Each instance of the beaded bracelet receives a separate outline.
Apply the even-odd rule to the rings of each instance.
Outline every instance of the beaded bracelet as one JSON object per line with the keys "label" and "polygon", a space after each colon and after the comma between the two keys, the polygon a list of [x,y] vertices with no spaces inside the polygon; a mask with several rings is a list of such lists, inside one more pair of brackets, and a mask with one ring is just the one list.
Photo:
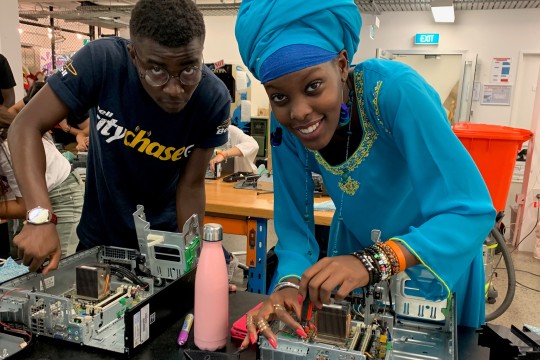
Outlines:
{"label": "beaded bracelet", "polygon": [[291,282],[281,282],[275,285],[273,292],[276,292],[282,289],[287,288],[294,288],[297,290],[299,290],[299,285],[296,284]]}
{"label": "beaded bracelet", "polygon": [[369,278],[368,281],[368,286],[373,284],[373,273],[375,269],[372,263],[368,260],[368,256],[362,251],[358,251],[360,252],[356,252],[352,253],[352,255],[362,262],[368,273]]}
{"label": "beaded bracelet", "polygon": [[383,252],[379,250],[377,246],[371,246],[367,248],[366,247],[365,252],[370,255],[378,269],[380,273],[381,280],[385,280],[392,276],[390,265],[386,257]]}
{"label": "beaded bracelet", "polygon": [[398,259],[397,256],[393,250],[387,243],[379,242],[375,244],[384,254],[385,254],[388,259],[389,263],[391,267],[391,271],[392,275],[394,275],[400,272],[400,264]]}

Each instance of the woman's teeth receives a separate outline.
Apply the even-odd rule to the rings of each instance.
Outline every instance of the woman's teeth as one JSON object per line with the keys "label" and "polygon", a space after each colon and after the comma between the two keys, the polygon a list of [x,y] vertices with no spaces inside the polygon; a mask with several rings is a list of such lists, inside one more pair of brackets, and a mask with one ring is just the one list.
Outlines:
{"label": "woman's teeth", "polygon": [[317,123],[307,128],[301,129],[298,130],[303,134],[310,134],[316,130],[319,127],[320,123],[321,122],[317,122]]}

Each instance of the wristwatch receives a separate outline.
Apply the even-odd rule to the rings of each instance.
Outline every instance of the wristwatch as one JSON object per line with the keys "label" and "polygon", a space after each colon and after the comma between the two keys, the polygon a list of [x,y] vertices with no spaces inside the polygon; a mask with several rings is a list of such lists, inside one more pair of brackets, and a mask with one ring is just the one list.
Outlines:
{"label": "wristwatch", "polygon": [[26,219],[27,223],[37,225],[50,223],[57,224],[57,216],[51,211],[39,206],[27,211]]}

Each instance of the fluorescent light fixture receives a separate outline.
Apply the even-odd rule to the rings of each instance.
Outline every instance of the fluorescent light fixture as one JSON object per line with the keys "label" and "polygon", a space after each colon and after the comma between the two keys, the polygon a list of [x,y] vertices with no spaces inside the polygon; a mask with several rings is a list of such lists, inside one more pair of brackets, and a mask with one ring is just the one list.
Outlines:
{"label": "fluorescent light fixture", "polygon": [[433,16],[435,22],[449,23],[453,23],[455,20],[454,8],[453,4],[453,0],[431,0],[431,9]]}

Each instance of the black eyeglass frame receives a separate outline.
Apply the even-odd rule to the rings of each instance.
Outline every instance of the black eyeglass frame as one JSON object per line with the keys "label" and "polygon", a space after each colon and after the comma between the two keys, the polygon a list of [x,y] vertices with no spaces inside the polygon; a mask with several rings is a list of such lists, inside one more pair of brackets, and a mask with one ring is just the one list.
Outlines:
{"label": "black eyeglass frame", "polygon": [[[167,69],[158,65],[152,65],[158,67],[165,72],[167,76],[165,81],[160,84],[152,80],[150,75],[147,73],[153,69],[145,69],[142,65],[141,67],[141,62],[138,56],[136,49],[134,48],[135,59],[140,70],[142,70],[141,75],[144,75],[144,79],[149,86],[156,87],[160,87],[164,86],[173,78],[177,78],[183,86],[194,86],[198,84],[203,80],[204,74],[202,68],[204,65],[204,58],[202,61],[201,66],[190,65],[185,68],[177,75],[171,75]],[[185,82],[182,78],[182,74],[189,69],[199,71],[200,75],[199,80],[193,83]]]}

